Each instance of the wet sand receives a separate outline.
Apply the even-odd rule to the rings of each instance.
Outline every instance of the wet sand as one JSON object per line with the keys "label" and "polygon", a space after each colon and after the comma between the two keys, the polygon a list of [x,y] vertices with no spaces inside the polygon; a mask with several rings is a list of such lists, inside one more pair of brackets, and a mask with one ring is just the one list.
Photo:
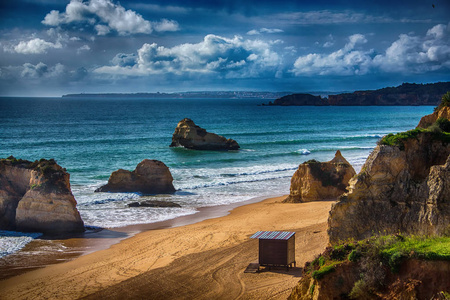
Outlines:
{"label": "wet sand", "polygon": [[[65,242],[75,243],[88,242],[92,239],[100,243],[90,248],[84,245],[84,253],[92,252],[67,262],[52,265],[1,281],[0,280],[1,299],[75,299],[85,297],[96,299],[103,297],[113,298],[180,299],[236,299],[252,299],[285,298],[301,275],[301,266],[323,250],[327,244],[326,231],[326,221],[333,201],[292,204],[280,204],[281,197],[268,199],[263,201],[235,208],[229,215],[224,216],[230,208],[223,207],[207,208],[205,212],[168,221],[146,225],[121,228],[114,232],[125,233],[125,237],[137,234],[129,238],[119,237],[69,239]],[[259,230],[296,230],[296,259],[298,268],[287,272],[283,269],[262,272],[255,274],[243,274],[244,270],[249,263],[257,261],[258,244],[256,240],[250,240],[249,236]],[[116,241],[122,239],[119,243],[109,247],[111,241]],[[215,214],[220,217],[206,220]]]}

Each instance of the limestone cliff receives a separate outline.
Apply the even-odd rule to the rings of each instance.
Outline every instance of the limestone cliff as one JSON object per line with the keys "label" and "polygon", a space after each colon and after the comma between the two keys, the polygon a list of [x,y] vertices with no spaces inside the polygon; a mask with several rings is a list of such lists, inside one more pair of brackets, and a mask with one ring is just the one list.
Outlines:
{"label": "limestone cliff", "polygon": [[121,169],[113,172],[110,177],[107,184],[96,190],[96,192],[134,192],[146,194],[153,194],[174,193],[175,189],[172,183],[173,182],[173,178],[168,167],[163,163],[161,161],[145,159],[137,165],[134,171],[130,171]]}
{"label": "limestone cliff", "polygon": [[181,146],[189,149],[200,150],[238,150],[240,147],[236,141],[232,139],[226,139],[225,137],[212,133],[207,132],[206,130],[196,125],[191,119],[185,118],[179,122],[176,128],[172,138],[172,142],[170,147],[179,147]]}
{"label": "limestone cliff", "polygon": [[446,106],[448,107],[442,107],[441,109],[437,110],[431,114],[426,116],[422,117],[417,127],[420,128],[427,128],[437,121],[439,119],[449,119],[450,121],[450,107]]}
{"label": "limestone cliff", "polygon": [[13,157],[8,158],[0,160],[0,228],[9,230],[32,231],[48,233],[80,232],[84,231],[84,225],[76,206],[76,202],[70,190],[69,174],[53,160],[43,160],[32,162],[24,160],[18,160]]}
{"label": "limestone cliff", "polygon": [[328,221],[328,231],[330,243],[336,243],[350,238],[363,239],[378,233],[396,233],[400,232],[408,234],[431,235],[442,234],[449,230],[450,218],[450,145],[446,139],[447,133],[439,135],[435,132],[415,130],[409,137],[399,140],[397,145],[378,145],[369,156],[360,173],[349,182],[349,192],[340,197],[339,202],[333,205]]}
{"label": "limestone cliff", "polygon": [[299,167],[292,177],[291,181],[290,194],[283,202],[305,202],[321,200],[335,199],[345,192],[349,181],[356,173],[355,171],[348,161],[342,156],[340,151],[338,150],[332,160],[328,162],[309,161],[302,164]]}

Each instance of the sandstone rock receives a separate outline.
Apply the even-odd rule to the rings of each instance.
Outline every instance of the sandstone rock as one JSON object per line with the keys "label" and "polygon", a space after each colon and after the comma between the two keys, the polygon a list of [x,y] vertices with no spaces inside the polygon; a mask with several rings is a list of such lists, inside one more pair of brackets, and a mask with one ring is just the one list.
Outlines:
{"label": "sandstone rock", "polygon": [[43,160],[32,162],[24,160],[18,160],[13,157],[0,160],[0,228],[4,229],[26,231],[33,231],[47,233],[84,232],[84,225],[76,206],[76,202],[70,189],[69,174],[53,160]]}
{"label": "sandstone rock", "polygon": [[442,107],[442,108],[436,111],[429,115],[422,117],[417,127],[423,128],[427,128],[439,119],[441,118],[448,119],[450,120],[450,107]]}
{"label": "sandstone rock", "polygon": [[151,200],[146,200],[148,201],[137,202],[133,202],[127,205],[130,207],[153,207],[172,208],[181,208],[181,205],[178,204],[174,202],[169,201]]}
{"label": "sandstone rock", "polygon": [[206,130],[196,125],[191,119],[185,118],[179,122],[176,128],[172,138],[172,142],[170,147],[179,147],[181,146],[189,149],[200,150],[238,150],[240,147],[236,141],[232,139],[226,139],[225,137],[212,133],[207,132]]}
{"label": "sandstone rock", "polygon": [[330,243],[336,243],[350,238],[363,239],[377,233],[392,234],[400,232],[408,234],[431,235],[438,235],[448,231],[450,222],[450,144],[441,140],[437,140],[432,132],[423,132],[412,138],[403,141],[404,148],[394,146],[378,145],[369,156],[360,173],[349,182],[349,192],[340,197],[339,202],[333,205],[328,221],[328,231]]}
{"label": "sandstone rock", "polygon": [[173,178],[168,167],[163,163],[161,161],[145,159],[137,165],[136,169],[131,172],[127,170],[120,169],[112,173],[107,184],[96,190],[96,192],[135,192],[145,194],[153,194],[172,193],[176,191],[172,183],[173,182]]}
{"label": "sandstone rock", "polygon": [[308,161],[300,165],[298,169],[294,174],[291,180],[290,195],[282,202],[305,202],[321,200],[335,199],[345,192],[349,181],[356,173],[352,166],[348,162],[341,154],[339,149],[332,160],[327,162]]}

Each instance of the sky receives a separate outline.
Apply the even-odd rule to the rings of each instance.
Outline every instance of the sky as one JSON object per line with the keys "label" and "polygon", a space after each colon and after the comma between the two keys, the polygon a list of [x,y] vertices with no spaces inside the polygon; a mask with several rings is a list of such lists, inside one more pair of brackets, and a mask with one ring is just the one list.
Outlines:
{"label": "sky", "polygon": [[206,91],[282,91],[299,92],[326,91],[334,92],[374,89],[405,83],[430,83],[450,80],[450,0],[379,0],[375,1],[331,0],[298,1],[240,0],[151,0],[147,1],[133,0],[0,0],[0,96],[59,96],[70,93],[120,93]]}

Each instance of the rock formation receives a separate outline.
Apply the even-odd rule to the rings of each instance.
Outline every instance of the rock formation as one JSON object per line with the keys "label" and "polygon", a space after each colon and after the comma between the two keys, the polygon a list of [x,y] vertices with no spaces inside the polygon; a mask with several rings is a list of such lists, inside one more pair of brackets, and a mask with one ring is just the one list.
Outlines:
{"label": "rock formation", "polygon": [[151,200],[146,200],[148,201],[137,202],[133,202],[129,204],[128,203],[128,207],[153,207],[172,208],[182,208],[180,207],[182,206],[177,203],[169,201]]}
{"label": "rock formation", "polygon": [[362,239],[378,233],[388,234],[401,232],[407,234],[430,235],[437,235],[450,232],[450,147],[448,133],[441,133],[429,130],[415,130],[399,140],[400,145],[378,145],[369,156],[360,173],[349,182],[349,192],[340,197],[339,202],[332,207],[328,221],[329,242],[334,243],[351,238]]}
{"label": "rock formation", "polygon": [[181,146],[189,149],[200,150],[238,150],[240,147],[236,141],[232,139],[226,139],[225,137],[212,133],[207,132],[206,130],[196,125],[191,119],[185,118],[179,122],[176,128],[172,138],[172,142],[170,147],[179,147]]}
{"label": "rock formation", "polygon": [[24,160],[18,160],[13,157],[0,160],[0,229],[49,233],[84,232],[84,225],[76,206],[76,202],[70,190],[69,174],[53,160],[43,160],[32,162]]}
{"label": "rock formation", "polygon": [[427,128],[437,121],[437,120],[442,118],[445,119],[449,119],[450,121],[450,107],[442,107],[442,108],[436,111],[429,115],[422,117],[417,127],[420,128]]}
{"label": "rock formation", "polygon": [[322,99],[320,96],[316,96],[309,94],[293,94],[291,95],[283,96],[283,97],[276,99],[273,103],[269,101],[269,105],[280,106],[324,106],[329,105],[326,99]]}
{"label": "rock formation", "polygon": [[349,181],[356,173],[352,166],[348,162],[341,154],[342,153],[338,150],[331,161],[322,163],[314,160],[306,162],[300,165],[298,169],[294,174],[291,180],[290,194],[283,202],[305,202],[331,199],[335,199],[345,192]]}
{"label": "rock formation", "polygon": [[168,167],[163,163],[161,161],[145,159],[137,165],[134,171],[130,171],[121,169],[113,172],[110,177],[107,184],[96,190],[96,192],[133,192],[145,194],[157,194],[174,193],[175,189],[172,183],[173,179]]}

